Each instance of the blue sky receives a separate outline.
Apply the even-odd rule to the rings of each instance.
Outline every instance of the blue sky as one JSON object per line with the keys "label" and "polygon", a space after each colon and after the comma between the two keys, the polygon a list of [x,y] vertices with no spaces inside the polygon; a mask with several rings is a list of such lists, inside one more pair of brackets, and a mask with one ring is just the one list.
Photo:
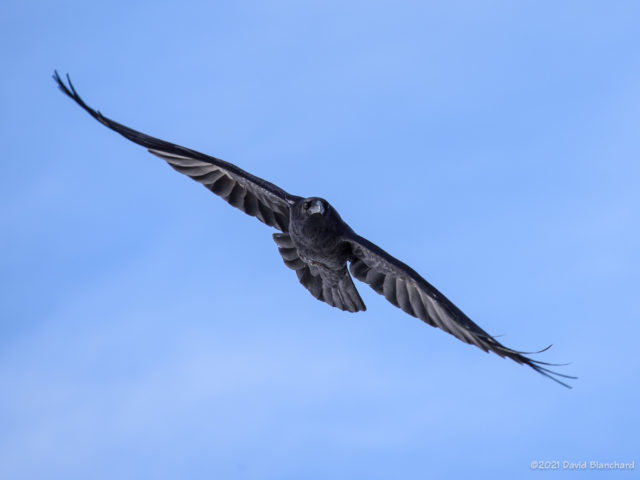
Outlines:
{"label": "blue sky", "polygon": [[[0,180],[0,390],[0,477],[13,479],[212,478],[468,478],[472,475],[538,479],[546,473],[529,470],[533,460],[638,462],[639,337],[640,153],[640,8],[636,2],[292,2],[32,2],[5,0],[0,17],[3,174]],[[397,310],[363,284],[358,286],[369,311],[353,316],[315,300],[281,262],[269,228],[235,210],[158,159],[98,124],[57,91],[49,75],[69,72],[86,102],[119,121],[150,134],[221,157],[298,195],[327,197],[356,231],[415,268],[483,327],[513,348],[532,350],[555,344],[540,360],[574,362],[561,371],[581,377],[569,391],[517,364],[484,353]],[[605,478],[606,472],[586,471],[580,477]]]}

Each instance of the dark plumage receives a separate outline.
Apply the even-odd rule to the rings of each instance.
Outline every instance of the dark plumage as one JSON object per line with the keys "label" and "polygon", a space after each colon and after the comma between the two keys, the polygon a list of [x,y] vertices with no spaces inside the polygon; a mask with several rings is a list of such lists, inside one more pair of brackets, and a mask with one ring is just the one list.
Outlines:
{"label": "dark plumage", "polygon": [[341,218],[336,210],[325,200],[317,197],[305,198],[289,194],[275,185],[252,175],[234,165],[217,158],[149,136],[109,119],[87,105],[76,92],[68,76],[67,86],[55,71],[54,78],[60,89],[98,121],[166,161],[174,169],[200,183],[233,206],[280,231],[273,236],[286,266],[296,271],[299,281],[316,298],[342,310],[353,312],[364,311],[366,308],[350,276],[370,285],[374,290],[403,311],[451,334],[465,342],[528,366],[540,373],[569,388],[559,377],[570,379],[576,378],[549,370],[551,364],[531,359],[521,352],[507,348],[473,322],[447,298],[411,268],[372,243],[356,234]]}

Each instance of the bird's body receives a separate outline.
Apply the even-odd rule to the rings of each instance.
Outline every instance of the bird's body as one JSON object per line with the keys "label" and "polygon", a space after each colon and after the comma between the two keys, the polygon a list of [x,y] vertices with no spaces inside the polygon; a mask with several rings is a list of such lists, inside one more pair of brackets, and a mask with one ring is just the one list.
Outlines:
{"label": "bird's body", "polygon": [[139,132],[110,119],[85,104],[71,84],[65,85],[56,72],[54,77],[60,89],[102,124],[147,149],[164,160],[174,169],[200,183],[233,206],[281,232],[272,235],[285,264],[295,271],[301,284],[316,298],[342,310],[353,312],[364,311],[366,307],[354,285],[352,277],[365,283],[403,311],[451,334],[463,341],[530,367],[564,386],[569,386],[556,377],[575,378],[549,370],[546,366],[551,364],[529,358],[524,353],[504,346],[476,324],[448,299],[414,270],[364,238],[357,235],[326,200],[318,197],[305,198],[290,194],[279,187],[253,175],[228,162]]}
{"label": "bird's body", "polygon": [[[302,200],[292,206],[291,210],[289,234],[302,260],[310,265],[315,264],[331,270],[345,268],[347,260],[349,260],[348,250],[342,238],[342,234],[346,226],[333,207],[324,199],[311,198]],[[315,206],[309,206],[306,210],[304,205],[319,205],[314,213],[306,213]]]}
{"label": "bird's body", "polygon": [[[347,270],[347,262],[353,260],[351,245],[345,238],[353,232],[341,218],[335,209],[324,199],[313,197],[298,200],[291,208],[288,238],[300,262],[289,261],[294,254],[291,248],[279,247],[286,265],[298,272],[300,281],[315,297],[343,310],[354,312],[367,310]],[[284,244],[286,238],[284,234],[275,234],[274,237],[279,246]],[[304,275],[307,270],[311,275]]]}

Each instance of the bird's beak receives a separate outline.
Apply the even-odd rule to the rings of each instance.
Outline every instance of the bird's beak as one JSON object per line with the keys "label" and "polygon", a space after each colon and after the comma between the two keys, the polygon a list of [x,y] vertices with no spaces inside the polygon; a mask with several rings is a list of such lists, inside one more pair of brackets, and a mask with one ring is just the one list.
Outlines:
{"label": "bird's beak", "polygon": [[325,209],[322,201],[318,200],[316,200],[308,210],[310,214],[315,214],[317,213],[324,214]]}

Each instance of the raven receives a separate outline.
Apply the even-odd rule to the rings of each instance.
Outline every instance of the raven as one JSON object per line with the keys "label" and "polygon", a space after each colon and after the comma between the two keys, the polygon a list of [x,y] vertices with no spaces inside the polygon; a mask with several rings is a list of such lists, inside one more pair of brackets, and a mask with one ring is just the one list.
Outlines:
{"label": "raven", "polygon": [[66,85],[55,70],[53,77],[60,89],[99,122],[166,161],[172,168],[200,183],[233,206],[282,232],[272,234],[285,264],[295,271],[300,282],[316,298],[342,310],[352,312],[365,311],[366,307],[353,282],[352,276],[368,285],[397,307],[432,326],[437,327],[465,342],[532,368],[539,373],[570,389],[568,384],[558,378],[573,379],[577,378],[550,370],[547,366],[560,366],[528,358],[526,354],[543,352],[551,346],[537,352],[521,352],[506,347],[478,326],[447,298],[414,270],[369,241],[355,233],[341,218],[337,211],[324,198],[296,196],[223,160],[171,143],[150,136],[113,121],[87,105],[77,93],[68,75]]}

